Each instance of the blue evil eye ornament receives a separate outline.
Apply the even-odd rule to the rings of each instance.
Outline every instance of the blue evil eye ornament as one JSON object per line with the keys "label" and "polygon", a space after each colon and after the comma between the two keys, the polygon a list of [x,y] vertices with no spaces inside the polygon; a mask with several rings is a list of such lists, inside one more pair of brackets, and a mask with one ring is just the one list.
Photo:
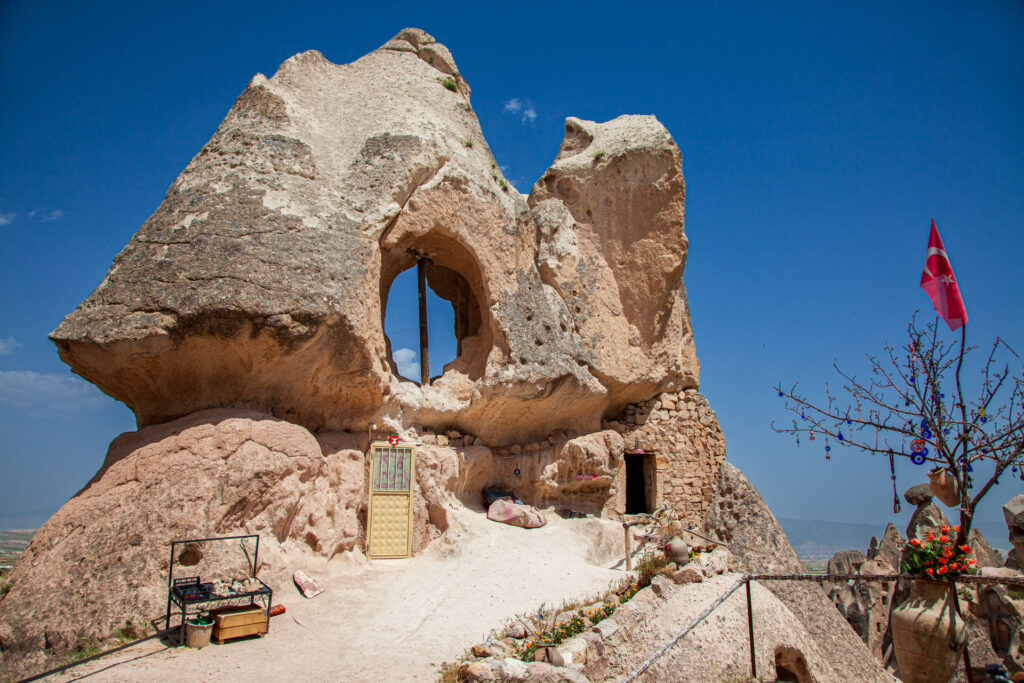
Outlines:
{"label": "blue evil eye ornament", "polygon": [[916,453],[911,456],[911,462],[916,465],[920,465],[924,464],[926,458],[927,450],[926,448],[922,453]]}
{"label": "blue evil eye ornament", "polygon": [[842,435],[841,431],[837,433],[837,438],[839,441],[843,441],[844,439],[843,435]]}
{"label": "blue evil eye ornament", "polygon": [[514,471],[515,476],[519,476],[521,473],[520,469],[518,468],[517,467]]}

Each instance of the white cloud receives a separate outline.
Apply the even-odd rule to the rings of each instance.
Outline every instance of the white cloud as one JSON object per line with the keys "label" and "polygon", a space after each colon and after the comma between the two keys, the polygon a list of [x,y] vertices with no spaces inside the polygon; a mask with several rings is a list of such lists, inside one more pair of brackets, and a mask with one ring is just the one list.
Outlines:
{"label": "white cloud", "polygon": [[16,348],[22,346],[19,342],[10,336],[5,339],[0,338],[0,355],[6,355],[11,353]]}
{"label": "white cloud", "polygon": [[0,226],[8,225],[12,223],[16,215],[15,213],[8,213],[0,212]]}
{"label": "white cloud", "polygon": [[420,376],[420,364],[415,351],[408,348],[399,348],[393,352],[393,357],[398,370],[399,374],[406,378],[411,379],[418,380]]}
{"label": "white cloud", "polygon": [[63,210],[50,210],[36,209],[28,213],[28,217],[31,218],[37,219],[43,222],[52,222],[58,220],[63,216],[64,212]]}
{"label": "white cloud", "polygon": [[523,123],[532,122],[536,120],[538,116],[537,112],[532,103],[528,98],[522,98],[514,97],[506,102],[504,108],[504,112],[516,115],[521,115],[521,119]]}
{"label": "white cloud", "polygon": [[0,371],[0,405],[23,409],[34,417],[44,417],[57,413],[65,413],[99,407],[104,402],[104,396],[97,388],[83,380],[69,374],[41,373],[30,371]]}

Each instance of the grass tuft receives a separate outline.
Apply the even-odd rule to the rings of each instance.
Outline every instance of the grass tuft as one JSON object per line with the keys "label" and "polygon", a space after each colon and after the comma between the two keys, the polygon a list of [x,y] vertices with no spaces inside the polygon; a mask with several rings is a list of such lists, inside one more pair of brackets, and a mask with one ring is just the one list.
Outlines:
{"label": "grass tuft", "polygon": [[443,77],[437,77],[438,82],[444,87],[449,90],[453,92],[457,92],[458,90],[457,85],[455,81],[449,78]]}

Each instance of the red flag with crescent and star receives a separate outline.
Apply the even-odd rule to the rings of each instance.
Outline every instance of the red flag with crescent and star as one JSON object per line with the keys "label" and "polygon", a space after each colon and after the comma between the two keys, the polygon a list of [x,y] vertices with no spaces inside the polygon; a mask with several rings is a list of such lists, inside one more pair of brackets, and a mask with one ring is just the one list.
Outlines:
{"label": "red flag with crescent and star", "polygon": [[966,310],[949,260],[933,219],[931,223],[931,229],[923,272],[920,283],[921,288],[927,293],[933,304],[936,313],[942,317],[954,332],[969,321]]}

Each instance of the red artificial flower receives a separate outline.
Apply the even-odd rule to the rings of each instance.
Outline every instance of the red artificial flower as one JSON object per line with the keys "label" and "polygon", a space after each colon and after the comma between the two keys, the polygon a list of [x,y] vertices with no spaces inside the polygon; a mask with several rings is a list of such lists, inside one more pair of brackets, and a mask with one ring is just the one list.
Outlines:
{"label": "red artificial flower", "polygon": [[947,573],[948,570],[946,566],[943,566],[939,568],[938,571],[939,574],[943,574]]}
{"label": "red artificial flower", "polygon": [[973,558],[970,558],[967,562],[968,565],[975,565],[977,562],[977,560]]}
{"label": "red artificial flower", "polygon": [[949,542],[949,537],[945,535],[941,535],[939,538],[940,543],[944,544]]}
{"label": "red artificial flower", "polygon": [[948,559],[945,557],[940,557],[939,559],[938,557],[938,562],[943,565],[944,565],[948,563]]}
{"label": "red artificial flower", "polygon": [[914,538],[910,540],[910,544],[915,547],[919,546],[922,544],[921,543],[918,539]]}
{"label": "red artificial flower", "polygon": [[953,552],[950,548],[946,548],[942,553],[943,557],[949,558],[953,556]]}
{"label": "red artificial flower", "polygon": [[926,573],[930,576],[934,574],[934,570],[931,568],[926,568]]}
{"label": "red artificial flower", "polygon": [[947,534],[949,533],[950,529],[949,525],[942,525],[940,529],[942,533]]}
{"label": "red artificial flower", "polygon": [[930,530],[927,534],[927,540],[930,541],[934,541],[935,537],[934,535]]}
{"label": "red artificial flower", "polygon": [[969,555],[972,551],[970,547],[965,544],[960,546],[960,550],[964,553]]}
{"label": "red artificial flower", "polygon": [[953,531],[955,532],[959,532],[961,526],[957,525],[953,527]]}
{"label": "red artificial flower", "polygon": [[954,571],[959,569],[961,567],[956,562],[954,562],[949,565],[950,569]]}

